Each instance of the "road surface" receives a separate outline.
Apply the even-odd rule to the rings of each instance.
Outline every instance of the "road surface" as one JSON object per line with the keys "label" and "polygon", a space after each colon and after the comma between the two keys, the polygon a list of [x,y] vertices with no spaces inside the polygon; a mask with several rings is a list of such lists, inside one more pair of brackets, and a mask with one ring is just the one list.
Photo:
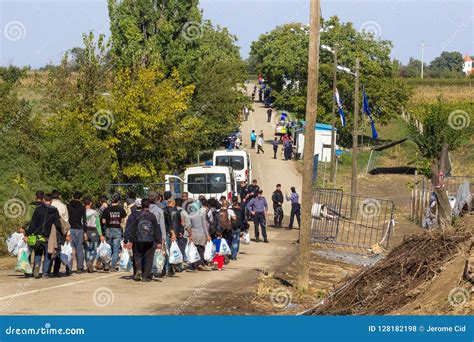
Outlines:
{"label": "road surface", "polygon": [[[291,243],[297,238],[298,231],[268,228],[270,244],[254,243],[242,246],[238,260],[225,267],[224,271],[201,272],[193,273],[184,272],[173,278],[166,278],[148,283],[136,282],[130,279],[131,273],[108,273],[98,272],[91,274],[74,275],[57,279],[39,279],[25,278],[21,275],[12,271],[0,271],[0,314],[37,315],[166,315],[179,314],[201,296],[206,296],[243,287],[258,277],[260,271],[265,270],[269,271],[286,262],[285,257],[294,252],[296,245]],[[281,183],[285,192],[291,185],[301,189],[301,179],[292,162],[271,159],[273,155],[271,145],[265,145],[265,155],[256,155],[254,150],[250,152],[253,162],[253,174],[258,180],[270,205],[270,214],[267,221],[272,222],[271,209],[271,194],[276,183]],[[263,130],[266,140],[270,141],[273,137],[274,124],[266,122],[266,109],[256,103],[248,121],[243,123],[242,130],[245,144],[249,144],[250,129]],[[285,205],[286,214],[289,214],[289,206]],[[251,224],[251,235],[253,235],[253,224]]]}

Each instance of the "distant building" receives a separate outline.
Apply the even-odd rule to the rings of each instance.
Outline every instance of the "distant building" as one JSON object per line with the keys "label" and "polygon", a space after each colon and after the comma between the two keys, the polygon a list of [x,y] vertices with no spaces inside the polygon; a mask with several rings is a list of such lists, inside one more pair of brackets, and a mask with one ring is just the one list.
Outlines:
{"label": "distant building", "polygon": [[473,64],[473,60],[470,56],[466,54],[464,57],[464,61],[463,72],[467,75],[469,76],[470,75],[474,72]]}

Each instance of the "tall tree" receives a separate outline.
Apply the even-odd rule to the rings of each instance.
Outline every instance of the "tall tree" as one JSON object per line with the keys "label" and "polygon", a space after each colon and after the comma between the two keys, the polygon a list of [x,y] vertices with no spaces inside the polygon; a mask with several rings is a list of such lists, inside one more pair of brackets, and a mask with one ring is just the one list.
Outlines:
{"label": "tall tree", "polygon": [[463,57],[461,53],[457,52],[450,52],[444,51],[430,63],[429,68],[429,75],[433,77],[459,77],[463,76],[462,70],[463,68]]}
{"label": "tall tree", "polygon": [[130,0],[119,1],[109,0],[109,10],[111,21],[113,59],[118,69],[125,67],[138,69],[144,67],[158,66],[166,79],[174,72],[178,70],[180,82],[186,85],[193,85],[195,90],[187,113],[192,117],[199,117],[204,124],[199,137],[195,142],[195,146],[204,149],[214,148],[221,142],[223,137],[238,128],[241,109],[248,103],[241,90],[245,79],[245,65],[241,59],[235,36],[231,35],[225,28],[215,27],[208,21],[203,22],[197,1],[159,0],[138,2]]}
{"label": "tall tree", "polygon": [[198,0],[183,1],[179,0],[146,0],[142,1],[130,0],[108,0],[110,27],[112,34],[112,48],[117,66],[129,67],[137,63],[147,65],[156,64],[157,60],[163,61],[166,74],[170,74],[173,68],[179,68],[181,74],[188,75],[182,71],[188,68],[188,62],[193,55],[189,54],[201,34],[201,15],[198,5]]}
{"label": "tall tree", "polygon": [[224,28],[214,28],[208,20],[203,26],[203,33],[197,53],[198,62],[192,76],[193,82],[196,86],[193,101],[193,109],[202,119],[204,123],[201,145],[202,149],[209,149],[221,143],[222,139],[231,132],[237,130],[240,124],[240,118],[241,108],[248,104],[248,99],[242,91],[246,77],[245,64],[240,57],[239,48],[235,45],[236,37],[232,35]]}

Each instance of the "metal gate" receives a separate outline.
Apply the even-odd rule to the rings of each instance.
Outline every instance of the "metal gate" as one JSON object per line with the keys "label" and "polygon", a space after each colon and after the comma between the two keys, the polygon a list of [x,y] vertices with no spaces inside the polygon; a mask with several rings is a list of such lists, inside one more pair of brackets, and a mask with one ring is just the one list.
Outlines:
{"label": "metal gate", "polygon": [[390,236],[392,232],[394,223],[394,203],[390,200],[344,194],[341,189],[315,189],[312,213],[311,238],[313,242],[329,243],[348,246],[366,248],[370,247],[374,244],[378,243],[387,247],[389,243]]}

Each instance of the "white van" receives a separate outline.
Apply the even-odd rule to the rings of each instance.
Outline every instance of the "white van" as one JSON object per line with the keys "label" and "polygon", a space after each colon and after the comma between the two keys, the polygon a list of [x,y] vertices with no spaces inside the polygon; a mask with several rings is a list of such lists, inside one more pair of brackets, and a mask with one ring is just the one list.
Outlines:
{"label": "white van", "polygon": [[213,158],[213,165],[218,166],[228,166],[232,168],[237,182],[244,181],[251,182],[252,178],[252,165],[249,153],[244,150],[218,150],[214,151]]}
{"label": "white van", "polygon": [[232,196],[236,195],[237,189],[237,185],[232,168],[225,166],[199,166],[195,167],[190,167],[185,170],[183,179],[176,176],[166,176],[166,190],[171,190],[172,186],[171,181],[173,178],[178,180],[183,183],[181,187],[183,192],[188,192],[190,198],[197,199],[202,195],[208,199],[212,197],[219,199],[221,196],[225,196],[228,200],[232,200]]}

